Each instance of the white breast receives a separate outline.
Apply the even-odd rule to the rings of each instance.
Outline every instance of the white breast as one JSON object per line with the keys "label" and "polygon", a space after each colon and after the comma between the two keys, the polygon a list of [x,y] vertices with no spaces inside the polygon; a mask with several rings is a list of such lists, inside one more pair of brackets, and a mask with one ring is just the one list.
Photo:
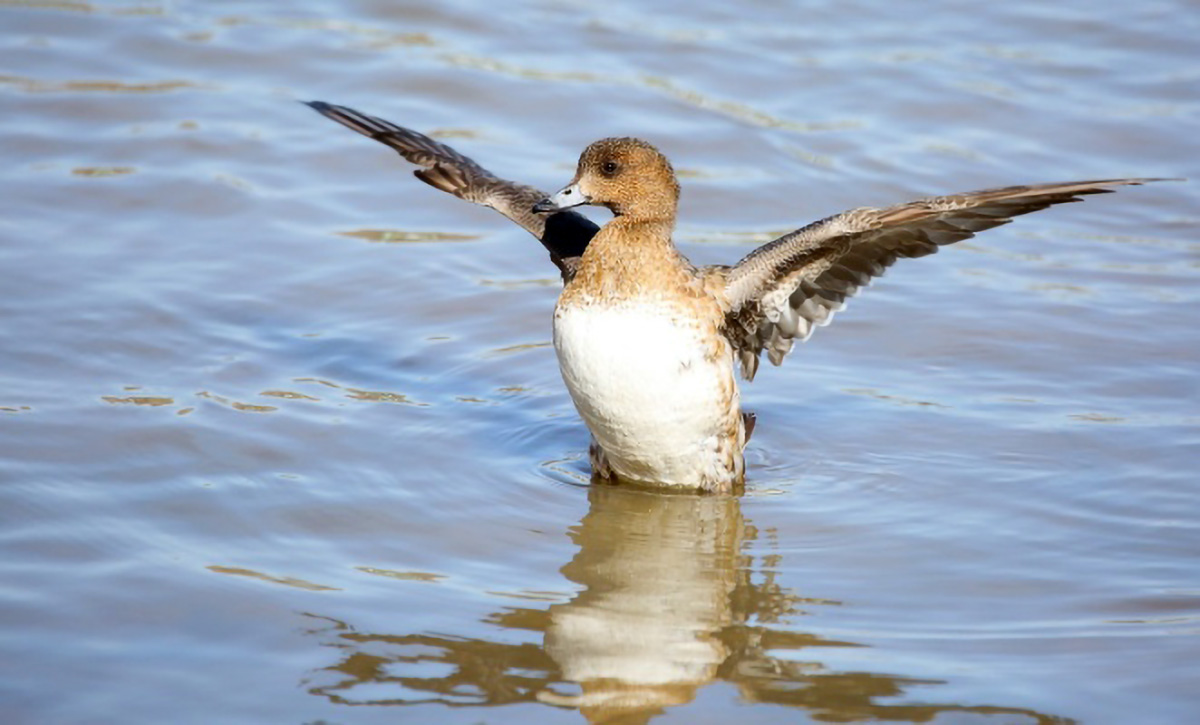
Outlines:
{"label": "white breast", "polygon": [[665,301],[635,300],[612,305],[592,304],[560,306],[555,311],[554,341],[564,381],[580,413],[617,474],[624,479],[657,484],[692,486],[728,477],[726,455],[730,421],[739,415],[732,359],[726,347],[722,354],[712,355],[713,345],[702,337],[700,322],[687,315],[688,310]]}

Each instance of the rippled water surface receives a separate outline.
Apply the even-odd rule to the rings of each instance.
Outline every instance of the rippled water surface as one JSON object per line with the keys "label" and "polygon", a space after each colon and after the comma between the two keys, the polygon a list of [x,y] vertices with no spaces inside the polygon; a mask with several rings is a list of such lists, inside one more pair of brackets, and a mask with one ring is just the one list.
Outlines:
{"label": "rippled water surface", "polygon": [[[6,723],[479,723],[851,721],[1185,723],[1200,713],[1200,249],[1196,181],[1200,176],[1200,9],[1184,0],[1126,3],[738,3],[699,9],[689,3],[245,2],[0,0],[0,330],[0,703]],[[841,209],[1003,184],[1131,175],[1185,177],[1035,214],[925,259],[902,262],[778,368],[766,367],[742,397],[758,418],[745,497],[667,496],[587,486],[586,432],[562,386],[549,339],[558,275],[535,240],[502,218],[418,183],[398,156],[295,103],[310,98],[345,104],[439,136],[503,176],[553,189],[569,180],[580,148],[603,135],[645,136],[672,157],[684,182],[678,243],[698,263],[731,262],[776,235]]]}

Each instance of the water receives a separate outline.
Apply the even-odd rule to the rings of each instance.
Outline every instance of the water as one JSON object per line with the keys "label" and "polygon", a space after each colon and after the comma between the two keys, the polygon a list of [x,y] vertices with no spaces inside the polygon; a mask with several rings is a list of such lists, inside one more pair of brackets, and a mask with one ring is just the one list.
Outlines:
{"label": "water", "polygon": [[778,234],[837,210],[1002,184],[1130,175],[1199,177],[1200,11],[1183,0],[1119,6],[1081,3],[727,5],[608,3],[199,3],[0,2],[0,274],[0,698],[6,723],[195,722],[772,722],[877,720],[927,722],[1192,722],[1200,708],[1200,377],[1197,373],[1200,260],[1195,182],[1147,186],[1032,215],[931,258],[901,263],[778,368],[764,368],[743,399],[759,415],[744,498],[675,497],[587,487],[586,433],[561,385],[548,336],[558,277],[538,244],[500,217],[420,185],[393,154],[294,103],[312,98],[341,103],[437,134],[502,175],[553,190],[569,179],[579,150],[602,135],[635,134],[662,146],[684,179],[679,244],[699,263],[730,262]]}

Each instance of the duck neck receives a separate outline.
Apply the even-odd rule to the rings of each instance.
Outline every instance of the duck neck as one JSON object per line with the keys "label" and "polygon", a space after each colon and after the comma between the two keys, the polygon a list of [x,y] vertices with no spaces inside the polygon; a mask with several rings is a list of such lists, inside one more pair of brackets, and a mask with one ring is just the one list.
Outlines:
{"label": "duck neck", "polygon": [[611,255],[622,255],[632,259],[636,258],[659,257],[668,252],[675,252],[672,237],[674,222],[673,216],[617,215],[606,224],[588,246],[588,251],[595,248],[598,254]]}
{"label": "duck neck", "polygon": [[631,297],[655,294],[667,288],[686,283],[687,263],[671,241],[674,220],[672,216],[662,217],[626,214],[616,216],[589,242],[574,281],[582,290],[605,297]]}

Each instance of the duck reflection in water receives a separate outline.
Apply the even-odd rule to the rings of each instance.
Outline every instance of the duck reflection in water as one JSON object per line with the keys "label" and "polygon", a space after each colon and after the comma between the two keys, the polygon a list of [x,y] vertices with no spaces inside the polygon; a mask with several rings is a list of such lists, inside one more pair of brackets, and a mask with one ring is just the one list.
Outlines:
{"label": "duck reflection in water", "polygon": [[[985,705],[933,704],[890,704],[912,688],[936,686],[940,681],[866,672],[829,670],[820,660],[823,649],[865,646],[797,631],[791,624],[797,617],[840,602],[802,597],[776,585],[771,567],[757,566],[747,551],[760,534],[743,516],[739,499],[732,496],[666,494],[595,485],[589,492],[590,510],[571,534],[578,551],[561,572],[582,590],[569,601],[544,608],[508,608],[487,619],[501,630],[493,641],[449,634],[363,632],[348,622],[312,615],[323,624],[312,631],[342,659],[336,664],[312,674],[305,683],[311,693],[348,705],[492,707],[525,702],[578,709],[590,723],[646,723],[670,707],[689,704],[704,686],[724,680],[737,688],[743,700],[803,709],[822,721],[882,720],[926,722],[946,712],[1004,716],[1004,722],[1053,723],[1066,720],[1024,709]],[[525,630],[543,642],[512,643],[514,631]]]}
{"label": "duck reflection in water", "polygon": [[614,713],[648,710],[690,702],[699,687],[714,680],[732,648],[720,637],[740,616],[734,612],[733,597],[742,570],[737,565],[745,525],[736,497],[668,496],[628,493],[601,486],[593,487],[593,506],[574,539],[580,551],[561,572],[585,589],[570,602],[551,606],[544,647],[560,668],[564,679],[580,684],[581,694],[563,695],[548,689],[537,695],[542,702],[579,707],[593,721],[607,721]]}

